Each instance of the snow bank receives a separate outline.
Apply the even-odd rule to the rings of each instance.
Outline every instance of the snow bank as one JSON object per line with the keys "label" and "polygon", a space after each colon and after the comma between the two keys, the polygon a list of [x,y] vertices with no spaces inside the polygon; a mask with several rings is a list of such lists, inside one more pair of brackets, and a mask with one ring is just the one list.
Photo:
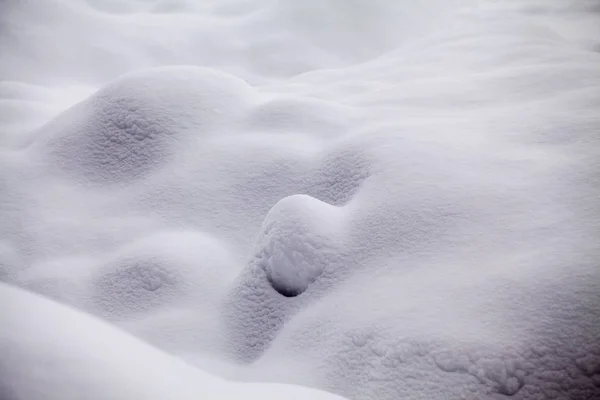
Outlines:
{"label": "snow bank", "polygon": [[130,399],[134,398],[155,399],[173,398],[184,399],[227,399],[232,398],[265,399],[285,397],[291,399],[341,399],[341,397],[314,390],[287,385],[267,384],[247,384],[229,383],[199,370],[95,318],[31,293],[0,283],[0,297],[4,311],[0,314],[0,347],[3,356],[0,362],[0,394],[3,399],[62,399]]}
{"label": "snow bank", "polygon": [[[256,382],[276,382],[315,387],[354,399],[444,398],[495,399],[597,398],[600,388],[600,251],[599,174],[600,85],[598,41],[600,14],[594,1],[549,0],[363,1],[182,0],[148,1],[55,0],[38,3],[11,1],[0,4],[0,222],[0,280],[20,289],[1,286],[8,313],[3,314],[0,390],[17,399],[36,399],[46,391],[60,398],[172,396],[174,386],[187,389],[183,396],[239,390],[181,361],[236,381],[248,396]],[[32,369],[42,359],[65,367]],[[275,391],[280,386],[257,386],[256,390]],[[88,368],[103,372],[97,376],[82,373]],[[77,334],[78,320],[89,336]]]}

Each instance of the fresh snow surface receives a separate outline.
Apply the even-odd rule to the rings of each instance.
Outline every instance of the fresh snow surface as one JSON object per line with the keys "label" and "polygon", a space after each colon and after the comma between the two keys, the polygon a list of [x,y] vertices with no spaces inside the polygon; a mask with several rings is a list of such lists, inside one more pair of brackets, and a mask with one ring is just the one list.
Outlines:
{"label": "fresh snow surface", "polygon": [[[3,356],[0,360],[0,393],[3,400],[25,399],[40,400],[69,400],[88,399],[92,400],[169,399],[245,399],[266,400],[289,399],[342,400],[339,396],[291,385],[268,384],[231,383],[210,375],[177,358],[173,357],[94,317],[34,294],[0,283],[0,299],[3,305],[3,311],[0,315],[0,347]],[[35,317],[31,317],[27,310],[35,310]]]}
{"label": "fresh snow surface", "polygon": [[2,0],[0,10],[0,400],[281,399],[399,400],[600,399],[600,1],[584,0]]}

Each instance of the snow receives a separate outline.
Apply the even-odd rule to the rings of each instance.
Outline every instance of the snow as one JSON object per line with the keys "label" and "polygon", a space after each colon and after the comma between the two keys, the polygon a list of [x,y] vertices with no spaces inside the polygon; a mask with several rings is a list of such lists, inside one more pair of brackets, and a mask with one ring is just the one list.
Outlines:
{"label": "snow", "polygon": [[[332,243],[335,230],[342,231],[338,226],[342,218],[334,218],[339,211],[335,207],[305,195],[293,195],[280,200],[268,213],[263,224],[262,231],[257,240],[259,244],[255,263],[261,268],[265,270],[267,279],[276,291],[285,296],[293,297],[305,292],[309,285],[317,280],[326,266],[331,266],[339,256],[339,247]],[[334,230],[333,234],[329,232],[318,232],[322,230]]]}
{"label": "snow", "polygon": [[597,0],[307,1],[281,0],[50,0],[39,2],[9,0],[0,3],[0,345],[0,396],[1,400],[179,398],[346,398],[356,400],[436,399],[600,399],[600,174],[600,11]]}
{"label": "snow", "polygon": [[[3,356],[0,362],[0,393],[3,399],[62,399],[130,399],[134,398],[155,399],[173,398],[184,399],[218,399],[241,398],[266,400],[279,398],[333,400],[341,397],[314,390],[289,385],[267,384],[233,384],[208,374],[137,339],[98,319],[42,297],[4,284],[0,284],[0,297],[4,309],[0,316],[0,348]],[[35,309],[35,318],[22,312],[29,309]]]}

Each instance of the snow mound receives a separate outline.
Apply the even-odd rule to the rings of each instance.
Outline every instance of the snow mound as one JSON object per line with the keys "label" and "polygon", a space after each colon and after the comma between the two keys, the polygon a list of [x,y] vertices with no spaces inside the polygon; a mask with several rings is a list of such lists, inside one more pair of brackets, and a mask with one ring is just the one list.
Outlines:
{"label": "snow mound", "polygon": [[175,398],[182,399],[225,399],[241,397],[260,400],[285,398],[294,399],[343,399],[335,395],[304,388],[282,385],[229,383],[199,370],[95,318],[31,293],[0,283],[0,299],[3,305],[3,311],[0,316],[0,347],[3,356],[0,362],[0,394],[3,399],[51,400],[104,399],[124,400],[136,398],[153,399]]}
{"label": "snow mound", "polygon": [[196,232],[163,232],[142,239],[124,248],[97,267],[90,279],[90,289],[96,313],[110,320],[118,319],[133,315],[144,315],[153,310],[175,304],[180,306],[184,304],[197,303],[196,307],[218,301],[229,280],[232,261],[226,248],[214,238]]}
{"label": "snow mound", "polygon": [[118,79],[88,99],[41,128],[39,134],[51,164],[66,173],[86,182],[99,183],[127,182],[147,175],[169,162],[177,153],[178,146],[184,146],[197,135],[207,136],[221,132],[236,115],[242,112],[249,89],[243,82],[216,71],[190,67],[168,67],[131,74]]}
{"label": "snow mound", "polygon": [[344,210],[306,195],[294,195],[283,198],[273,206],[264,219],[255,247],[253,255],[236,281],[227,301],[225,312],[229,326],[230,338],[235,356],[243,360],[253,359],[263,352],[278,332],[290,318],[320,294],[327,292],[341,275],[346,258],[343,251],[344,229]]}
{"label": "snow mound", "polygon": [[254,261],[258,268],[264,269],[268,280],[276,291],[287,297],[292,297],[302,294],[323,272],[327,265],[333,265],[335,258],[339,257],[339,246],[336,242],[336,237],[342,230],[340,224],[337,208],[306,195],[293,195],[280,200],[268,213],[262,226],[262,230],[258,240],[258,248]]}
{"label": "snow mound", "polygon": [[[0,1],[0,280],[21,289],[0,288],[8,313],[0,313],[0,397],[38,399],[46,389],[56,398],[76,397],[84,386],[97,398],[171,398],[179,386],[198,398],[207,396],[197,381],[213,379],[178,359],[236,381],[289,383],[328,390],[355,400],[440,399],[599,399],[600,253],[600,174],[600,84],[598,43],[600,19],[596,0],[425,0],[421,1],[169,0],[50,0],[42,2]],[[88,320],[80,311],[99,317],[115,327]],[[139,339],[165,352],[140,347]],[[239,383],[244,396],[255,386]],[[121,329],[136,337],[120,341]]]}

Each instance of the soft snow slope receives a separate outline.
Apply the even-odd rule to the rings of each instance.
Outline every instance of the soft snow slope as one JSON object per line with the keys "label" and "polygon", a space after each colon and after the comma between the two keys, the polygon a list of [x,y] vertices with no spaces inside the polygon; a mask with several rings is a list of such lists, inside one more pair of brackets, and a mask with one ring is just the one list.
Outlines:
{"label": "soft snow slope", "polygon": [[[211,376],[132,337],[115,328],[92,317],[36,295],[0,283],[0,298],[4,307],[0,317],[0,348],[3,356],[0,362],[0,395],[3,400],[26,399],[54,400],[105,399],[117,400],[144,399],[230,399],[239,398],[261,400],[292,399],[341,400],[341,397],[295,386],[275,384],[232,384]],[[36,309],[35,319],[23,312],[30,309]]]}
{"label": "soft snow slope", "polygon": [[[2,306],[9,305],[0,325],[0,394],[8,399],[75,398],[136,398],[202,398],[205,389],[226,397],[239,385],[208,376],[201,369],[233,380],[290,383],[330,391],[354,400],[441,399],[600,399],[600,5],[597,0],[307,0],[69,0],[0,2],[0,270]],[[92,314],[138,337],[139,341],[86,316],[12,286],[24,288]],[[80,330],[90,337],[71,346],[68,337]],[[97,372],[102,381],[80,375],[81,365]],[[70,385],[43,379],[50,372]]]}

